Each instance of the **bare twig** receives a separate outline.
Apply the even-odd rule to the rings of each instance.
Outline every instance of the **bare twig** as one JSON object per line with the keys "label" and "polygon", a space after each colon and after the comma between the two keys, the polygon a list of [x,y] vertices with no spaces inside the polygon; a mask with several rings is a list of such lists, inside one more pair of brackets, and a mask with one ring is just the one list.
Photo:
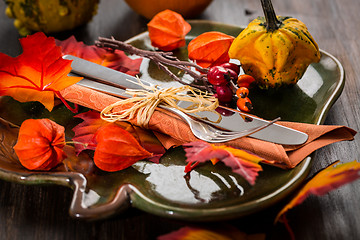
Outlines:
{"label": "bare twig", "polygon": [[[127,53],[147,58],[155,62],[158,66],[158,67],[175,80],[185,85],[188,85],[203,90],[213,93],[211,88],[207,82],[207,78],[206,74],[209,70],[207,68],[203,68],[196,64],[191,62],[179,60],[172,52],[152,51],[140,49],[133,46],[129,44],[114,39],[99,37],[95,44],[96,46],[113,50],[118,49]],[[169,70],[168,66],[174,67],[186,73],[194,79],[194,83],[187,83],[185,82],[175,74]],[[194,68],[199,71],[192,70],[191,68]],[[199,86],[199,83],[204,84]]]}

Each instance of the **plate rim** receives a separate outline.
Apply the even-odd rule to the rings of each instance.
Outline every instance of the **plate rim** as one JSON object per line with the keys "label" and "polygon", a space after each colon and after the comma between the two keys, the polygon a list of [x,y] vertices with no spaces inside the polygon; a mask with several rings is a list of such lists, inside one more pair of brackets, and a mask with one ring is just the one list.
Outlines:
{"label": "plate rim", "polygon": [[[102,219],[126,209],[130,206],[137,208],[149,213],[161,216],[185,220],[198,221],[224,220],[237,217],[241,217],[269,207],[282,199],[299,186],[305,179],[310,171],[310,167],[314,156],[313,153],[301,162],[301,169],[292,179],[272,193],[255,200],[240,204],[241,206],[245,206],[245,211],[234,213],[234,210],[238,209],[239,205],[225,207],[227,210],[224,215],[224,208],[220,209],[214,208],[205,208],[197,209],[184,207],[180,208],[156,202],[147,197],[139,190],[134,186],[130,184],[124,184],[119,186],[114,197],[110,202],[103,205],[92,208],[88,208],[82,204],[81,200],[85,193],[87,181],[83,174],[76,172],[17,172],[4,169],[0,166],[0,179],[15,183],[39,185],[50,184],[66,186],[74,190],[73,196],[69,211],[72,217],[84,219]],[[324,50],[320,49],[321,54],[328,56],[336,63],[340,74],[338,83],[322,109],[317,120],[314,124],[318,125],[323,123],[331,107],[336,101],[340,95],[345,85],[345,72],[343,67],[339,60],[331,54]],[[232,27],[241,29],[245,27],[213,21],[203,20],[187,20],[191,24],[212,24]],[[145,31],[125,41],[130,42],[149,33]],[[258,204],[262,205],[256,209],[249,207]],[[141,201],[148,203],[147,207],[141,203]],[[222,211],[223,215],[219,217],[219,211]],[[151,208],[152,212],[147,210]]]}

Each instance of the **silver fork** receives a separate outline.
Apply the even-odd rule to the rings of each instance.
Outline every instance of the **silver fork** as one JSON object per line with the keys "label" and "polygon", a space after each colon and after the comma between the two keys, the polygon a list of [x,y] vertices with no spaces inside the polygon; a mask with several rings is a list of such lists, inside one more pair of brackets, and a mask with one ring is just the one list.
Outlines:
{"label": "silver fork", "polygon": [[195,137],[207,142],[216,143],[224,142],[243,137],[250,135],[265,128],[269,126],[281,118],[277,118],[263,125],[249,129],[241,131],[227,131],[214,127],[209,124],[197,119],[194,119],[185,113],[175,108],[169,107],[162,105],[158,106],[162,108],[170,111],[180,116],[187,122]]}
{"label": "silver fork", "polygon": [[[215,143],[224,142],[246,136],[250,135],[265,128],[269,126],[281,118],[278,118],[265,124],[256,127],[241,131],[230,131],[222,130],[198,119],[193,118],[187,114],[175,108],[170,107],[159,104],[158,107],[165,109],[174,113],[178,115],[182,118],[187,122],[195,137],[205,141]],[[125,90],[118,88],[113,87],[102,83],[94,82],[93,80],[83,79],[79,84],[96,90],[105,92],[111,95],[123,98],[132,97],[125,93]],[[76,74],[69,74],[72,76],[76,76]]]}

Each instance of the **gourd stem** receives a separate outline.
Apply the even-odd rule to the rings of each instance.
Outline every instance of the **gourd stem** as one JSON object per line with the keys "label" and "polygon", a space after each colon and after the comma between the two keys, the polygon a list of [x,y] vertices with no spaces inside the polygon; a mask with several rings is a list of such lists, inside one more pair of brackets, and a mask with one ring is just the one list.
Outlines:
{"label": "gourd stem", "polygon": [[266,21],[266,26],[267,30],[271,32],[276,30],[280,27],[281,23],[277,18],[274,10],[273,7],[271,0],[261,0],[261,2],[265,17]]}

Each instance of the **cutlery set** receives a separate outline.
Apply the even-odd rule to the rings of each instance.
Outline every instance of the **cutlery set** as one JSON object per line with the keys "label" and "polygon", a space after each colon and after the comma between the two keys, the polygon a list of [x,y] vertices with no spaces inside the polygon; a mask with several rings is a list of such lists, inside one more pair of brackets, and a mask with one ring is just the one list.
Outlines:
{"label": "cutlery set", "polygon": [[[195,114],[189,113],[185,113],[177,109],[160,104],[158,107],[165,109],[179,115],[182,119],[186,121],[195,136],[200,139],[209,142],[223,142],[242,137],[247,136],[279,144],[290,145],[296,145],[305,143],[308,139],[308,135],[304,133],[275,123],[279,118],[272,121],[267,121],[258,117],[238,111],[233,109],[220,106],[218,110],[227,112],[228,114],[222,116],[221,121],[217,123],[213,120],[218,118],[218,115],[210,111],[202,111]],[[72,72],[68,75],[85,77],[76,84],[115,96],[122,98],[127,98],[132,97],[127,94],[125,89],[144,89],[138,84],[139,80],[135,77],[100,65],[71,55],[64,55],[64,59],[72,60]],[[187,107],[192,103],[184,101],[180,101],[176,104],[183,109]],[[141,78],[142,83],[148,86],[152,86],[151,82]]]}

